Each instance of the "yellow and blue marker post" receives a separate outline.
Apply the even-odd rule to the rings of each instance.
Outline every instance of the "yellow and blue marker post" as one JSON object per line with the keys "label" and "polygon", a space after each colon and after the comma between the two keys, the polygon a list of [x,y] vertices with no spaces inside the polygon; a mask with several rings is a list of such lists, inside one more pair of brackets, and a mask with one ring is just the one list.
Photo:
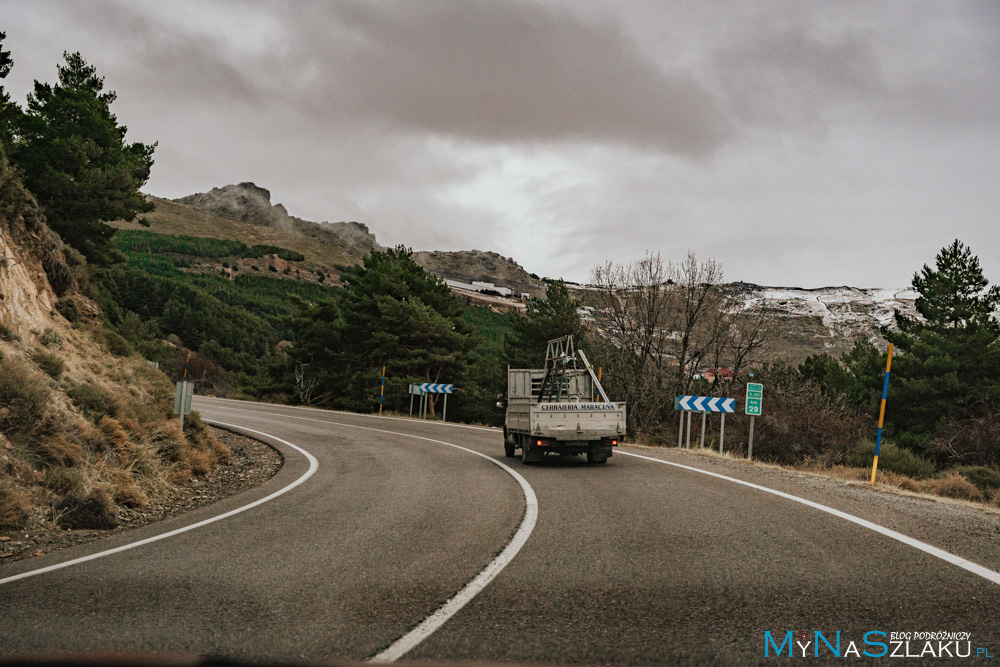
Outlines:
{"label": "yellow and blue marker post", "polygon": [[877,436],[873,464],[871,480],[871,484],[875,483],[880,446],[883,428],[883,423],[887,396],[892,356],[894,347],[891,342],[888,349],[886,369],[884,380],[880,412],[878,423]]}
{"label": "yellow and blue marker post", "polygon": [[384,388],[386,376],[385,377],[386,366],[383,366],[383,370],[381,380],[379,415],[382,415],[384,396]]}

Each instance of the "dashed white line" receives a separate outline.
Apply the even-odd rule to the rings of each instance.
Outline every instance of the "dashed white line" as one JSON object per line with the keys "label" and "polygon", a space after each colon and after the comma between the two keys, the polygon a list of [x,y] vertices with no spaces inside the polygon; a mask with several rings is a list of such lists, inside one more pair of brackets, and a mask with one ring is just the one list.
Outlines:
{"label": "dashed white line", "polygon": [[233,427],[273,439],[303,454],[309,462],[309,468],[304,474],[288,485],[265,497],[230,511],[193,524],[118,547],[37,569],[0,579],[0,585],[35,576],[119,553],[161,540],[208,525],[258,506],[282,495],[300,485],[312,476],[318,468],[318,461],[312,454],[290,442],[266,433],[236,425],[205,419],[204,421],[222,426]]}

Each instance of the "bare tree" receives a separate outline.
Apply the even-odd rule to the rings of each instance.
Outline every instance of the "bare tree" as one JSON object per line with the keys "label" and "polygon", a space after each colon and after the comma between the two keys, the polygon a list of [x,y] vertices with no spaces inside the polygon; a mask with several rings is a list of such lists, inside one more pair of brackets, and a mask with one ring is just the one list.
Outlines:
{"label": "bare tree", "polygon": [[712,347],[714,330],[711,317],[722,309],[722,294],[720,285],[723,275],[721,265],[711,259],[699,264],[693,252],[689,252],[685,260],[676,270],[677,279],[670,292],[676,305],[671,311],[674,317],[673,328],[679,333],[680,345],[677,355],[677,379],[684,392],[689,389],[699,363]]}
{"label": "bare tree", "polygon": [[308,364],[302,363],[296,363],[294,369],[294,375],[295,385],[299,395],[299,402],[303,405],[310,405],[313,400],[313,393],[319,385],[319,379],[314,376],[307,376],[306,371]]}
{"label": "bare tree", "polygon": [[722,267],[713,260],[699,262],[692,252],[679,264],[665,264],[660,256],[649,253],[641,259],[625,264],[606,263],[593,269],[592,281],[597,290],[601,306],[597,314],[598,331],[594,341],[603,343],[602,352],[614,379],[612,388],[630,404],[631,421],[639,431],[653,431],[659,423],[671,419],[673,395],[689,392],[700,368],[710,363],[717,369],[730,365],[735,375],[758,355],[768,343],[773,321],[768,311],[758,304],[749,304],[744,293],[724,287]]}

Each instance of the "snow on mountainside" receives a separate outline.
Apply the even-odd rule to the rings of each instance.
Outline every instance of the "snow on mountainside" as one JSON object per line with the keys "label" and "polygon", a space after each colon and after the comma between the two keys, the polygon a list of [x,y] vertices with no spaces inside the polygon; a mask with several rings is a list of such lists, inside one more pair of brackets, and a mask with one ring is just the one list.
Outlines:
{"label": "snow on mountainside", "polygon": [[910,316],[916,315],[915,302],[918,293],[909,288],[879,288],[827,287],[812,289],[761,286],[749,284],[742,284],[749,297],[749,303],[754,305],[762,303],[789,317],[819,317],[823,326],[828,330],[830,338],[855,339],[862,337],[880,339],[879,329],[883,326],[892,326],[894,319],[893,313],[896,309]]}

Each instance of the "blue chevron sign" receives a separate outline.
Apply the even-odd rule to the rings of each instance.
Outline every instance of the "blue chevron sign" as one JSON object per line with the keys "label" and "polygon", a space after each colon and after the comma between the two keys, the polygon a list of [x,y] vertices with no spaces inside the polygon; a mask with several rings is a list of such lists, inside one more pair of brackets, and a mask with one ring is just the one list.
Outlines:
{"label": "blue chevron sign", "polygon": [[698,412],[710,412],[731,413],[735,413],[735,399],[730,398],[710,397],[688,396],[679,396],[675,398],[675,410]]}
{"label": "blue chevron sign", "polygon": [[421,383],[419,386],[420,390],[425,393],[438,393],[449,394],[453,393],[453,384],[429,383]]}

